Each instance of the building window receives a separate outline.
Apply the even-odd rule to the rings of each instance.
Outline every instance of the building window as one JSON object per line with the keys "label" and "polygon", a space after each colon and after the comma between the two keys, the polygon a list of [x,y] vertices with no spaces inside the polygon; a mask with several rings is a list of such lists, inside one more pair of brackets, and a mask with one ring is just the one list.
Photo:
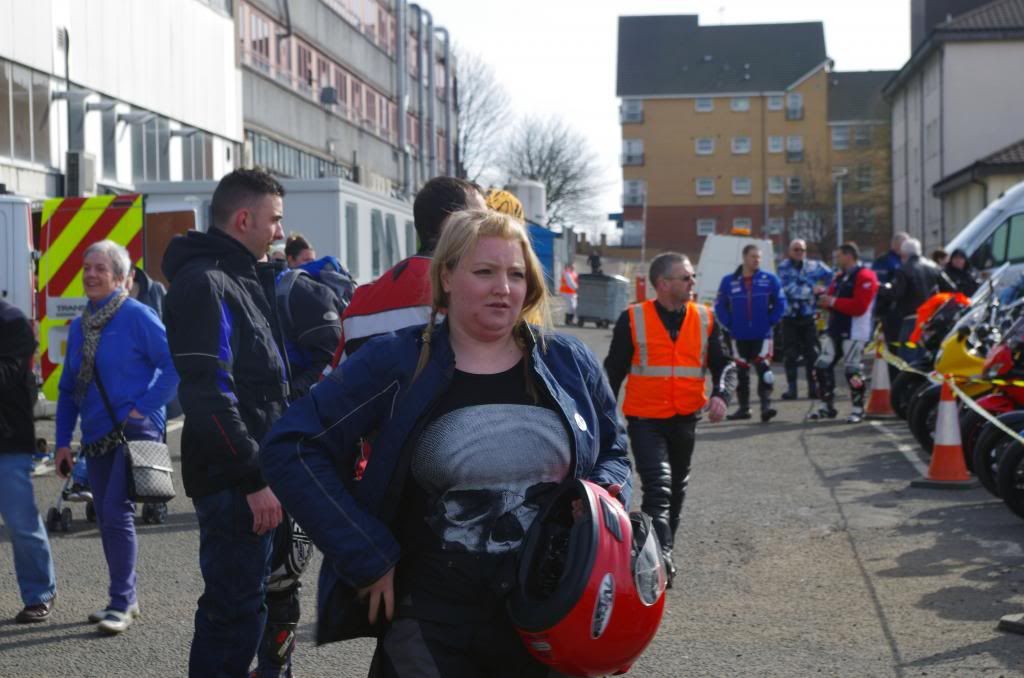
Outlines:
{"label": "building window", "polygon": [[872,190],[873,181],[873,168],[869,165],[860,165],[857,169],[854,179],[854,184],[855,190],[863,192]]}
{"label": "building window", "polygon": [[855,128],[854,139],[855,145],[861,147],[866,147],[871,145],[872,138],[871,137],[871,126],[858,126]]}
{"label": "building window", "polygon": [[714,153],[715,141],[713,137],[700,137],[695,140],[695,150],[697,155],[711,155]]}
{"label": "building window", "polygon": [[792,195],[797,195],[802,193],[803,189],[801,177],[797,176],[790,176],[788,182],[788,192]]}
{"label": "building window", "polygon": [[623,206],[639,206],[644,204],[646,186],[644,180],[628,180],[624,182]]}
{"label": "building window", "polygon": [[345,207],[346,221],[346,252],[347,266],[350,274],[354,277],[358,277],[360,272],[359,259],[359,233],[358,204],[351,202],[347,202]]}
{"label": "building window", "polygon": [[751,138],[748,136],[740,136],[738,137],[733,137],[731,141],[731,150],[733,154],[749,154],[751,150]]}
{"label": "building window", "polygon": [[750,195],[752,188],[752,183],[750,177],[734,177],[732,180],[732,193],[735,195]]}
{"label": "building window", "polygon": [[791,136],[788,136],[786,142],[787,162],[799,162],[803,160],[803,138],[799,135],[795,135]]}
{"label": "building window", "polygon": [[10,101],[11,64],[0,60],[0,156],[11,156],[11,120]]}
{"label": "building window", "polygon": [[48,76],[41,73],[33,72],[32,76],[33,130],[33,158],[36,163],[52,167],[53,163],[50,152],[50,82]]}
{"label": "building window", "polygon": [[784,150],[785,141],[783,136],[768,136],[768,153],[782,153]]}
{"label": "building window", "polygon": [[384,270],[385,255],[384,251],[386,236],[384,231],[383,216],[382,212],[378,209],[372,209],[371,212],[372,275],[375,280]]}
{"label": "building window", "polygon": [[850,134],[850,130],[848,126],[834,126],[831,133],[832,147],[835,150],[845,150],[849,148]]}
{"label": "building window", "polygon": [[395,215],[390,213],[385,215],[386,233],[386,240],[387,266],[389,267],[394,265],[401,259],[399,250],[397,224]]}
{"label": "building window", "polygon": [[643,123],[643,100],[639,99],[624,99],[620,108],[620,123]]}
{"label": "building window", "polygon": [[733,219],[732,224],[732,229],[734,233],[747,234],[749,235],[752,229],[752,219],[745,217],[738,217]]}
{"label": "building window", "polygon": [[413,221],[405,221],[405,235],[406,257],[411,256],[417,251],[417,237]]}
{"label": "building window", "polygon": [[804,115],[802,94],[798,92],[791,92],[786,95],[786,118],[789,120],[798,120],[803,119]]}
{"label": "building window", "polygon": [[644,144],[642,139],[623,139],[621,165],[644,165]]}
{"label": "building window", "polygon": [[716,230],[716,219],[712,218],[701,218],[696,221],[697,236],[707,236],[715,234]]}
{"label": "building window", "polygon": [[710,112],[714,110],[713,99],[709,98],[702,97],[695,99],[695,112]]}
{"label": "building window", "polygon": [[767,96],[767,106],[768,110],[777,111],[783,109],[784,103],[784,97],[779,95]]}
{"label": "building window", "polygon": [[766,235],[779,235],[783,233],[785,229],[785,219],[780,217],[772,217],[768,219],[766,226]]}
{"label": "building window", "polygon": [[735,112],[745,112],[750,110],[750,102],[749,97],[733,97],[730,102],[730,109]]}
{"label": "building window", "polygon": [[31,129],[32,125],[31,104],[31,71],[17,65],[12,65],[12,89],[13,157],[28,162],[32,162],[32,146]]}
{"label": "building window", "polygon": [[785,177],[779,176],[769,176],[768,191],[771,194],[781,194],[785,193],[785,183],[786,185]]}
{"label": "building window", "polygon": [[715,194],[715,182],[714,178],[708,177],[698,177],[696,180],[696,194],[699,196],[710,196]]}

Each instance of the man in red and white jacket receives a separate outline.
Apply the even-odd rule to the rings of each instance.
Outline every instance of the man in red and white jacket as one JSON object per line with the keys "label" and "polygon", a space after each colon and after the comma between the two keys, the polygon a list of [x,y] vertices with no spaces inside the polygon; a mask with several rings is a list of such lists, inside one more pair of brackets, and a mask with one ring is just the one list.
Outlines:
{"label": "man in red and white jacket", "polygon": [[841,273],[832,283],[827,294],[818,297],[818,306],[831,311],[827,332],[821,339],[821,350],[816,367],[821,402],[817,411],[811,413],[808,418],[815,420],[836,418],[837,414],[834,404],[835,377],[833,368],[842,360],[853,403],[852,413],[845,419],[849,424],[863,421],[865,385],[863,374],[863,352],[872,335],[872,312],[879,285],[876,273],[859,262],[859,249],[853,242],[840,245],[836,257]]}
{"label": "man in red and white jacket", "polygon": [[432,302],[432,294],[429,272],[432,255],[444,224],[452,213],[468,209],[487,209],[483,196],[477,184],[451,177],[437,177],[427,182],[417,194],[413,206],[415,226],[421,249],[414,255],[398,263],[373,282],[357,288],[349,305],[342,315],[342,334],[333,359],[324,372],[325,376],[369,339],[378,335],[429,322]]}

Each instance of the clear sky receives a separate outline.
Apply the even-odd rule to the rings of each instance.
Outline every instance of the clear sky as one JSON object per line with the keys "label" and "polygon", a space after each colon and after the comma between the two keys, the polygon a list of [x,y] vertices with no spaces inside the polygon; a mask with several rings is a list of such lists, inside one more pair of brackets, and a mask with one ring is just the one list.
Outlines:
{"label": "clear sky", "polygon": [[701,25],[820,21],[824,22],[827,54],[834,60],[836,70],[887,70],[900,68],[910,55],[910,0],[818,0],[702,0],[679,2],[664,0],[520,0],[506,3],[495,0],[421,0],[421,5],[433,13],[435,24],[448,27],[456,44],[479,54],[491,64],[511,95],[516,111],[561,115],[586,136],[603,163],[603,175],[608,185],[599,208],[608,213],[621,211],[620,133],[616,87],[617,18],[621,15],[662,14],[697,14]]}

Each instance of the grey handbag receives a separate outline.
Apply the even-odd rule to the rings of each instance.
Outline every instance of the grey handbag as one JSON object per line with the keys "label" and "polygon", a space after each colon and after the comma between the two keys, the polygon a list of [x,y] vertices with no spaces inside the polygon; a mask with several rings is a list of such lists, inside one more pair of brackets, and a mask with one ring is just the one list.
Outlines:
{"label": "grey handbag", "polygon": [[117,421],[97,370],[94,366],[94,372],[98,389],[116,431],[120,433],[124,446],[127,469],[127,493],[129,500],[139,503],[166,503],[175,497],[172,475],[173,469],[168,446],[164,442],[148,440],[128,440],[124,434],[124,424]]}

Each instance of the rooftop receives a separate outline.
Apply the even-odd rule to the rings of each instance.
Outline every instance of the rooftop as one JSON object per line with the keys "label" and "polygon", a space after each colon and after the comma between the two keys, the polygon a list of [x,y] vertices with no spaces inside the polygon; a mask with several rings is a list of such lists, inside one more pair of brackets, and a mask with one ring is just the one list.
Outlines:
{"label": "rooftop", "polygon": [[833,72],[829,74],[828,122],[849,121],[890,121],[890,107],[882,96],[882,89],[886,82],[895,75],[896,71],[858,71],[854,72]]}
{"label": "rooftop", "polygon": [[628,16],[619,18],[617,95],[621,97],[717,94],[751,92],[782,92],[827,61],[823,28],[820,22],[798,23],[699,26],[697,15],[667,15],[663,16]]}

